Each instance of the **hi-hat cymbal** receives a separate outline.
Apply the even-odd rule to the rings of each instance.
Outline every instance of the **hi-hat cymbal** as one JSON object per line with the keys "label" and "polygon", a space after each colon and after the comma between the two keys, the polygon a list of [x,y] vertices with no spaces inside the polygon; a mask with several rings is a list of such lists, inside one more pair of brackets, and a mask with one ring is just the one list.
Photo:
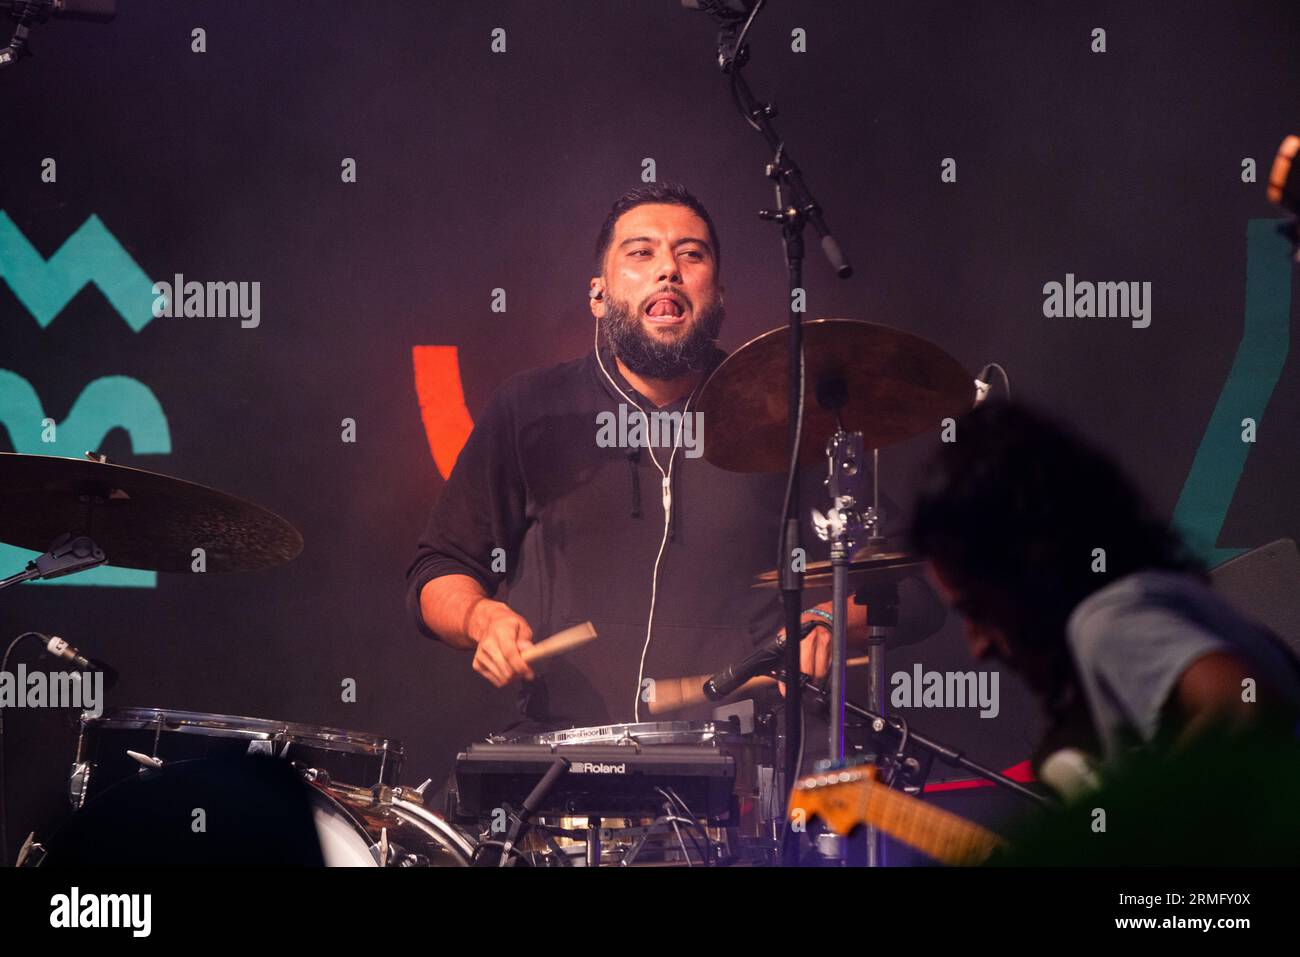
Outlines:
{"label": "hi-hat cymbal", "polygon": [[[974,380],[953,357],[927,339],[880,324],[856,320],[832,318],[805,322],[802,326],[805,379],[803,428],[799,456],[803,465],[824,461],[826,442],[836,430],[836,414],[818,401],[840,402],[840,418],[846,431],[863,433],[866,448],[881,448],[930,431],[938,432],[945,417],[957,417],[972,408],[975,396]],[[738,472],[778,472],[788,468],[788,330],[783,326],[760,335],[723,360],[704,385],[697,408],[708,427],[703,456],[717,467]]]}
{"label": "hi-hat cymbal", "polygon": [[173,572],[191,572],[194,548],[204,548],[207,572],[235,572],[279,565],[296,557],[303,548],[303,537],[289,522],[264,508],[214,489],[141,469],[84,459],[0,452],[0,541],[43,553],[61,534],[89,535],[104,552],[110,566]]}
{"label": "hi-hat cymbal", "polygon": [[[848,585],[855,590],[865,586],[880,586],[896,584],[921,571],[925,564],[924,560],[913,553],[904,550],[896,543],[888,543],[879,548],[862,548],[853,555],[848,566]],[[809,563],[804,572],[803,584],[805,589],[832,588],[833,574],[830,560]],[[775,588],[779,586],[777,571],[771,570],[757,574],[752,588]]]}

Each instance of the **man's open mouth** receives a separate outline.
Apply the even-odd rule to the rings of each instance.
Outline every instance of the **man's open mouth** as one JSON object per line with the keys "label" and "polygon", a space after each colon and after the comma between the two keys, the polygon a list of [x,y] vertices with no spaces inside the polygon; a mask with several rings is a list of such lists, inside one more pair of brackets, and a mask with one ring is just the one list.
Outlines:
{"label": "man's open mouth", "polygon": [[682,323],[685,318],[685,305],[678,297],[670,295],[661,295],[652,298],[645,310],[646,317],[653,323],[663,325],[670,325]]}

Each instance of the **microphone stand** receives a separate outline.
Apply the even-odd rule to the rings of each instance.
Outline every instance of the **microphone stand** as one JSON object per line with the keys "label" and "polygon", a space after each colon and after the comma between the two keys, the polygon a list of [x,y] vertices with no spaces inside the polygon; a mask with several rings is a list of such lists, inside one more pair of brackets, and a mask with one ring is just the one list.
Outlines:
{"label": "microphone stand", "polygon": [[48,19],[49,9],[53,4],[48,0],[24,0],[14,5],[10,12],[10,17],[16,21],[17,25],[8,45],[0,50],[0,68],[15,64],[22,58],[31,56],[28,40],[31,24],[37,20],[38,14],[42,15],[39,22]]}
{"label": "microphone stand", "polygon": [[53,16],[96,22],[107,22],[115,18],[115,4],[111,2],[102,5],[90,4],[85,8],[69,11],[62,5],[56,6],[56,0],[9,0],[9,18],[16,21],[17,25],[8,45],[0,49],[0,68],[14,65],[21,59],[32,56],[28,37],[33,23],[45,23]]}
{"label": "microphone stand", "polygon": [[[913,730],[904,721],[879,714],[846,701],[845,707],[848,712],[869,722],[870,730],[878,735],[890,730],[899,737],[899,754],[910,744],[917,745],[945,763],[966,770],[1024,798],[1040,806],[1051,806],[1051,800],[997,771],[979,764],[967,758],[962,751]],[[805,675],[802,682],[815,697],[824,702],[828,702],[831,696],[828,690],[813,683]]]}
{"label": "microphone stand", "polygon": [[[774,182],[776,207],[758,212],[761,219],[781,225],[788,283],[789,348],[788,432],[790,462],[779,550],[780,587],[785,615],[786,634],[796,634],[801,626],[803,574],[796,566],[795,556],[803,554],[800,544],[798,459],[800,448],[804,389],[802,338],[802,306],[796,306],[796,291],[802,291],[802,267],[805,249],[802,231],[810,223],[821,237],[821,247],[840,279],[850,277],[852,269],[826,224],[820,208],[772,122],[777,110],[770,104],[759,104],[741,73],[749,58],[744,39],[766,0],[758,0],[742,24],[739,18],[725,20],[718,36],[718,66],[730,79],[731,93],[736,106],[748,124],[763,136],[774,158],[765,165],[765,175]],[[800,682],[788,682],[785,706],[785,746],[784,761],[786,792],[797,776],[798,746],[802,721]],[[788,828],[780,859],[783,865],[797,865],[799,852],[797,834]],[[791,674],[799,674],[800,642],[788,642],[784,669]]]}

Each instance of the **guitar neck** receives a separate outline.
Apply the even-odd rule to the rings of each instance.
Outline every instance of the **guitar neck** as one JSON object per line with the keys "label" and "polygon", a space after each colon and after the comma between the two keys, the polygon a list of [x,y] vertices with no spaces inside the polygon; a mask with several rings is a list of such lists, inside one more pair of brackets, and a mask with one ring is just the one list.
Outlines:
{"label": "guitar neck", "polygon": [[965,864],[985,860],[1001,841],[992,833],[952,813],[925,803],[918,798],[877,784],[867,790],[865,817],[871,825],[937,860],[947,864]]}

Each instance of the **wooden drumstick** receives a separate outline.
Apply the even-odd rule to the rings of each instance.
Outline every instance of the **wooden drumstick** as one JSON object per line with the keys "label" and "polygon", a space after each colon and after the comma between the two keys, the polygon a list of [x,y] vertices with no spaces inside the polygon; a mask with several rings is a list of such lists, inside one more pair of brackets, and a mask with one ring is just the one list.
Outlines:
{"label": "wooden drumstick", "polygon": [[[652,695],[647,702],[649,713],[658,714],[704,703],[709,700],[702,689],[709,678],[709,674],[655,680]],[[728,697],[736,697],[777,684],[776,679],[770,676],[758,676],[748,681]],[[859,667],[868,664],[869,655],[846,660],[846,667]]]}
{"label": "wooden drumstick", "polygon": [[521,656],[526,663],[532,663],[565,653],[588,643],[596,638],[597,634],[591,621],[587,621],[561,631],[523,651]]}

